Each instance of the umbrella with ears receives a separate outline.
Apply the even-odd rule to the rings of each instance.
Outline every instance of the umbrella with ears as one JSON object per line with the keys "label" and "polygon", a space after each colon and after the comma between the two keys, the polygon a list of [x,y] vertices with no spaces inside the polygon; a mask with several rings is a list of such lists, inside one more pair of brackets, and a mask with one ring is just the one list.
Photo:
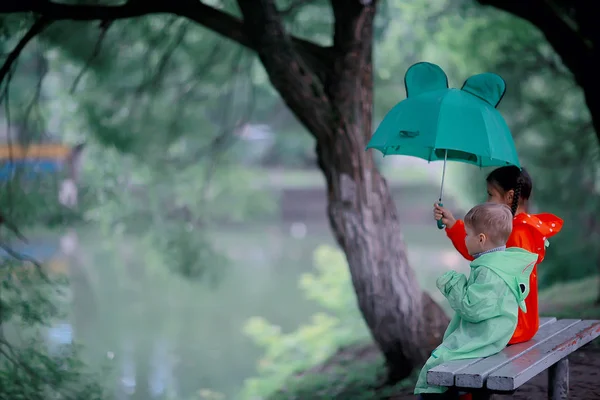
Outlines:
{"label": "umbrella with ears", "polygon": [[[410,66],[405,75],[405,85],[407,97],[390,110],[379,125],[367,146],[382,152],[384,156],[391,155],[404,155],[416,157],[430,161],[444,160],[439,202],[442,206],[442,200],[446,166],[447,161],[454,161],[471,164],[481,167],[520,166],[512,135],[503,117],[496,109],[506,91],[506,84],[498,74],[484,73],[472,76],[466,80],[461,89],[449,88],[447,76],[439,66],[424,61]],[[439,220],[438,228],[443,229],[445,225]]]}

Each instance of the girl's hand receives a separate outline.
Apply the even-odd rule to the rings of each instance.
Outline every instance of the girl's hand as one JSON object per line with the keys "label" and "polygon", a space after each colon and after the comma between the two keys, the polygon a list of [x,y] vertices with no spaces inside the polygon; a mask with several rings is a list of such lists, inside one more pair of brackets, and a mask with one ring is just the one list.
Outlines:
{"label": "girl's hand", "polygon": [[443,207],[439,206],[437,202],[435,204],[434,202],[434,207],[433,211],[434,219],[437,221],[441,219],[444,224],[445,224],[448,229],[452,228],[456,222],[456,219],[455,219],[450,211]]}

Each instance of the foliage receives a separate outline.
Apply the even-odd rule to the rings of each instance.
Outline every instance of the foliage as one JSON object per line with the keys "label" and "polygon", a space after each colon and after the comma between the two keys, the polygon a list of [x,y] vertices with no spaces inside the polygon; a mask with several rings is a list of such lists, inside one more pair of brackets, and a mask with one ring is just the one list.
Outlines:
{"label": "foliage", "polygon": [[58,201],[58,181],[53,177],[44,176],[34,178],[26,184],[16,183],[23,180],[17,177],[11,181],[0,184],[0,208],[4,216],[11,224],[19,227],[50,226],[78,221],[80,217],[76,210],[72,210],[61,205]]}
{"label": "foliage", "polygon": [[[273,119],[273,108],[281,109],[281,102],[272,88],[261,65],[252,53],[184,19],[160,15],[128,21],[115,21],[105,28],[89,24],[63,22],[51,28],[42,37],[52,50],[54,65],[61,65],[61,72],[72,76],[71,82],[65,82],[77,101],[76,108],[99,142],[148,159],[148,154],[158,154],[157,158],[172,161],[172,157],[163,157],[162,150],[173,144],[185,148],[185,153],[164,154],[177,157],[178,162],[196,162],[211,158],[211,154],[218,153],[221,162],[232,159],[238,153],[222,152],[239,142],[240,129],[249,124],[262,124]],[[299,123],[287,117],[278,128],[278,132],[297,129]],[[305,141],[301,148],[287,149],[293,160],[304,152],[311,143]]]}
{"label": "foliage", "polygon": [[78,348],[72,344],[50,347],[48,342],[44,340],[44,330],[49,328],[49,323],[61,317],[61,311],[56,298],[62,288],[52,281],[31,263],[5,259],[2,263],[2,285],[0,296],[0,398],[15,400],[23,399],[44,400],[51,398],[58,399],[104,399],[102,389],[97,383],[97,377],[93,377],[78,358]]}
{"label": "foliage", "polygon": [[[0,111],[0,117],[3,122],[1,130],[11,131],[13,143],[28,143],[42,138],[45,134],[43,120],[40,114],[41,86],[37,84],[44,75],[46,68],[46,61],[43,55],[44,52],[39,43],[35,42],[30,46],[29,50],[20,56],[8,74],[8,79],[3,80],[0,87],[2,91],[1,98],[2,107]],[[11,15],[1,15],[0,20],[0,48],[5,55],[10,52],[31,24],[33,18]]]}
{"label": "foliage", "polygon": [[326,246],[321,246],[315,252],[315,263],[316,273],[303,275],[300,281],[300,286],[308,299],[314,300],[328,311],[315,314],[309,323],[300,327],[294,332],[282,333],[280,328],[259,317],[251,318],[245,326],[245,333],[253,339],[258,346],[264,348],[265,354],[258,364],[259,377],[246,380],[243,398],[265,398],[282,386],[294,374],[322,362],[332,355],[338,348],[368,338],[368,331],[357,309],[355,295],[351,285],[349,272],[343,253],[336,249]]}
{"label": "foliage", "polygon": [[[43,49],[39,42],[34,42],[28,50],[21,55],[16,66],[9,74],[9,79],[2,82],[0,100],[2,106],[0,110],[0,141],[5,145],[15,145],[20,144],[26,146],[31,143],[48,142],[57,139],[46,130],[44,110],[45,102],[41,82],[48,67]],[[14,226],[31,228],[36,225],[49,225],[77,220],[78,214],[60,205],[58,201],[58,188],[62,175],[34,174],[31,167],[24,168],[19,165],[11,171],[3,161],[4,172],[0,186],[0,206],[3,216]],[[17,18],[13,16],[1,16],[0,21],[0,47],[7,53],[13,48],[17,40],[25,30],[30,18]]]}
{"label": "foliage", "polygon": [[252,173],[233,166],[216,168],[212,175],[207,177],[207,166],[200,164],[187,166],[178,170],[170,167],[157,168],[132,157],[125,157],[116,150],[100,150],[84,172],[87,197],[94,197],[84,216],[86,221],[102,228],[107,235],[136,236],[148,242],[149,246],[156,249],[163,265],[182,276],[198,281],[205,278],[214,283],[218,281],[217,276],[226,271],[222,268],[226,263],[224,257],[216,251],[207,236],[217,223],[246,221],[249,217],[258,218],[269,215],[275,208],[272,199],[253,190],[250,179],[244,177]]}
{"label": "foliage", "polygon": [[[147,236],[161,252],[164,265],[189,278],[200,279],[208,274],[214,278],[215,272],[222,273],[223,257],[215,252],[206,237],[213,223],[239,222],[270,215],[276,207],[272,199],[254,190],[250,173],[236,163],[235,152],[228,151],[236,142],[235,131],[248,121],[254,103],[248,100],[253,94],[253,60],[246,51],[234,48],[232,44],[183,20],[160,16],[145,18],[139,21],[115,22],[106,32],[88,24],[67,23],[48,32],[44,39],[48,43],[51,72],[47,78],[49,90],[65,99],[66,107],[53,109],[65,119],[56,123],[64,129],[74,132],[90,132],[93,136],[84,166],[82,188],[89,202],[85,215],[87,221],[101,224],[107,232]],[[91,51],[90,41],[107,43],[98,51]],[[123,46],[107,45],[118,40]],[[75,30],[81,34],[76,37],[71,34]]]}
{"label": "foliage", "polygon": [[[138,59],[134,66],[126,56],[116,70],[120,76],[110,74],[113,70],[95,73],[76,57],[67,43],[58,50],[52,44],[57,37],[76,38],[72,43],[83,52],[91,49],[94,27],[88,26],[75,35],[70,31],[51,31],[22,54],[20,67],[5,87],[18,94],[5,103],[7,112],[0,116],[14,124],[27,125],[28,131],[36,133],[29,141],[38,142],[46,139],[47,128],[61,133],[55,139],[67,144],[87,140],[78,209],[69,210],[57,203],[57,177],[39,177],[29,182],[16,178],[10,181],[0,193],[3,214],[20,227],[30,231],[50,224],[80,222],[94,223],[96,228],[114,237],[135,233],[153,249],[154,263],[191,279],[215,284],[226,269],[224,256],[214,250],[206,235],[215,222],[239,222],[251,215],[258,218],[273,211],[273,203],[254,190],[248,172],[232,163],[233,159],[223,151],[228,147],[219,142],[222,138],[231,139],[231,132],[222,133],[227,128],[222,120],[232,118],[230,132],[236,127],[238,117],[216,111],[226,109],[228,104],[218,104],[224,89],[216,80],[204,84],[193,95],[206,94],[213,103],[199,104],[193,96],[189,102],[174,100],[172,88],[148,90],[148,97],[140,96],[130,84],[128,97],[116,89],[106,92],[106,87],[92,85],[105,78],[117,85],[130,83],[145,61]],[[40,301],[32,301],[19,290],[21,308],[8,308],[8,303],[2,303],[2,310],[14,312],[14,319],[23,319],[18,331],[28,329],[33,338],[22,343],[12,356],[18,365],[2,359],[0,385],[11,394],[1,398],[50,398],[60,391],[62,398],[93,399],[102,397],[94,383],[87,384],[88,378],[75,353],[48,355],[42,347],[36,325],[50,323],[58,315],[43,309]],[[133,110],[144,98],[144,112],[118,119],[125,99],[133,101]],[[22,36],[24,24],[4,25],[11,38]],[[41,75],[31,74],[31,59],[41,60],[45,68]],[[23,112],[31,101],[37,114]],[[231,69],[217,69],[223,73],[221,79],[228,79]],[[240,84],[232,86],[228,93],[239,93]],[[172,76],[183,76],[185,71],[174,69]],[[77,92],[78,85],[87,85],[85,92]],[[28,315],[38,315],[38,320],[24,319]],[[157,44],[157,54],[166,50]],[[192,41],[204,42],[199,37],[191,37]],[[191,66],[190,59],[180,65]],[[147,39],[143,36],[138,36],[139,43]],[[197,54],[189,50],[180,54]],[[202,135],[195,135],[200,126]],[[214,46],[224,48],[219,41]],[[158,67],[149,60],[148,65]],[[201,398],[209,396],[203,392]]]}
{"label": "foliage", "polygon": [[[149,112],[149,118],[122,118],[109,124],[97,120],[97,114],[104,107],[110,108],[119,103],[114,97],[120,93],[118,87],[124,81],[110,78],[116,88],[108,93],[99,85],[71,95],[69,87],[76,81],[83,85],[96,76],[105,77],[100,72],[78,79],[81,72],[64,54],[75,50],[68,48],[48,51],[49,70],[45,77],[45,90],[54,96],[44,103],[48,123],[61,133],[62,140],[75,141],[87,139],[80,190],[80,204],[78,209],[83,221],[96,224],[108,234],[131,234],[151,238],[155,247],[162,249],[163,264],[189,278],[199,280],[207,274],[214,276],[210,270],[222,272],[223,257],[215,252],[206,237],[212,223],[239,222],[249,217],[260,218],[271,213],[275,207],[270,198],[253,190],[251,179],[246,179],[250,173],[235,164],[222,149],[214,148],[214,141],[220,138],[217,126],[204,119],[194,119],[211,113],[210,105],[202,105],[198,110],[196,104],[182,101],[179,109],[163,112]],[[209,128],[206,136],[189,133],[188,129],[203,125]],[[133,141],[127,143],[115,136],[119,132],[133,133]],[[162,101],[169,97],[154,94],[150,97]],[[165,128],[169,121],[179,123],[170,130]],[[135,67],[123,65],[121,71]],[[114,132],[105,134],[111,125]],[[173,133],[173,137],[165,136],[165,132]],[[39,196],[44,200],[53,196]],[[211,87],[202,89],[211,93]],[[76,41],[73,46],[83,44]]]}

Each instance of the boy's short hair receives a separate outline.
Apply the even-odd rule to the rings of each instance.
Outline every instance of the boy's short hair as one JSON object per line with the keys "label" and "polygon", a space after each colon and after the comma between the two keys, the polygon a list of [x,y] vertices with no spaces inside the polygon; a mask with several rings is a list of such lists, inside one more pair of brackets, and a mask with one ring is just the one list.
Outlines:
{"label": "boy's short hair", "polygon": [[513,217],[511,209],[507,205],[487,202],[473,207],[466,215],[464,219],[465,224],[474,230],[476,234],[483,233],[489,238],[491,242],[500,246],[505,245],[512,231],[513,225]]}

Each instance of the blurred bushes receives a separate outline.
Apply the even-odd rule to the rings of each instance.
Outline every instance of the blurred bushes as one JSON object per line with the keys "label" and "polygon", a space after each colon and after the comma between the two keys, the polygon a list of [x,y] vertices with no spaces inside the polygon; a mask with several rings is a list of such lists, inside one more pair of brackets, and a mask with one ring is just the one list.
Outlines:
{"label": "blurred bushes", "polygon": [[65,295],[66,288],[51,280],[35,268],[24,269],[23,262],[12,259],[3,259],[0,265],[2,273],[2,288],[0,292],[0,398],[14,400],[80,399],[99,400],[106,398],[100,383],[102,378],[98,373],[94,374],[79,360],[79,347],[72,343],[50,343],[44,333],[59,319],[64,316],[60,302],[60,297]]}
{"label": "blurred bushes", "polygon": [[264,349],[264,355],[257,365],[258,376],[247,380],[241,398],[250,399],[262,399],[267,398],[285,385],[292,376],[324,361],[337,351],[340,347],[368,339],[369,334],[356,304],[356,300],[344,254],[337,249],[327,246],[321,246],[314,253],[315,272],[304,274],[299,283],[307,298],[315,301],[326,310],[315,314],[308,323],[299,327],[295,332],[283,333],[279,327],[260,317],[250,318],[245,327],[245,332],[256,344]]}

